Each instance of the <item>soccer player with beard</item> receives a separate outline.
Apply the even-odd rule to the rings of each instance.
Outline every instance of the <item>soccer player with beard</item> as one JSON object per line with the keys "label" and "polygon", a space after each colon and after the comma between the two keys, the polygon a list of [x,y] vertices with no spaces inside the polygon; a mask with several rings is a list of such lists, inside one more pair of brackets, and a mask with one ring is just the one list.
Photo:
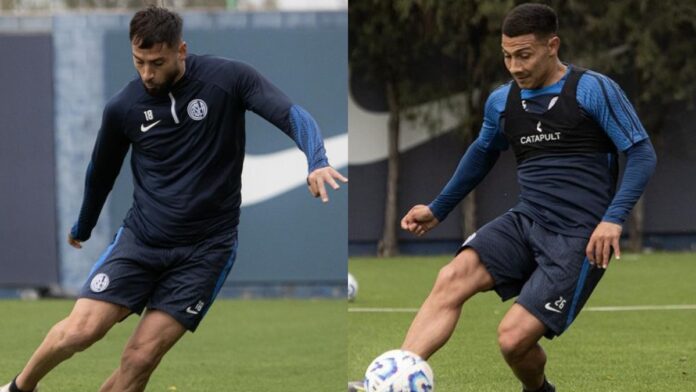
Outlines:
{"label": "soccer player with beard", "polygon": [[112,243],[93,267],[70,315],[52,328],[24,368],[11,383],[0,388],[0,392],[36,391],[38,383],[57,365],[101,339],[113,325],[131,314],[146,311],[125,347],[119,366],[101,387],[100,391],[128,392],[144,390],[150,376],[166,353],[186,332],[195,330],[210,307],[234,263],[237,245],[237,230],[241,200],[240,190],[245,137],[245,111],[251,110],[275,125],[292,138],[307,157],[309,169],[308,186],[312,195],[328,202],[326,184],[335,189],[348,180],[329,165],[319,130],[313,118],[249,65],[221,58],[188,54],[186,44],[182,39],[182,20],[177,14],[160,7],[150,7],[136,13],[129,24],[133,62],[140,76],[129,83],[108,102],[87,172],[84,198],[79,217],[68,236],[68,242],[77,249],[88,239],[129,149],[134,182],[134,202]]}

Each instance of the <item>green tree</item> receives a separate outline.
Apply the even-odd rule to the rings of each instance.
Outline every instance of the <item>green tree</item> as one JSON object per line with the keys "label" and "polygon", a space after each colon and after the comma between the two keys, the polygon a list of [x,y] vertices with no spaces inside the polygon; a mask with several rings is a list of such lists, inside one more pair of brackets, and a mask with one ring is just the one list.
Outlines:
{"label": "green tree", "polygon": [[404,107],[404,100],[413,85],[410,76],[416,62],[423,57],[422,51],[430,51],[431,47],[425,38],[424,30],[425,25],[411,22],[421,20],[414,2],[401,0],[359,0],[351,2],[349,9],[349,57],[351,73],[362,77],[379,86],[385,94],[389,113],[388,128],[388,171],[383,234],[378,247],[378,255],[383,256],[392,256],[398,253],[397,237],[398,221],[398,208],[397,201],[399,174],[399,155],[398,144],[400,129],[400,116]]}

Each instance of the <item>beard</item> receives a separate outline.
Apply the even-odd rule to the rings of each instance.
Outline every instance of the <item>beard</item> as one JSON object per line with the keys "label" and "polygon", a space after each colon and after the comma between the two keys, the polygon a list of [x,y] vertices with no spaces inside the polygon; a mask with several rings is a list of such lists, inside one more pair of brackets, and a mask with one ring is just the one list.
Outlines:
{"label": "beard", "polygon": [[164,81],[157,83],[151,83],[147,84],[141,79],[143,86],[149,95],[154,96],[158,96],[166,94],[170,90],[172,86],[175,82],[176,78],[179,73],[178,67],[174,69],[169,74],[165,75]]}

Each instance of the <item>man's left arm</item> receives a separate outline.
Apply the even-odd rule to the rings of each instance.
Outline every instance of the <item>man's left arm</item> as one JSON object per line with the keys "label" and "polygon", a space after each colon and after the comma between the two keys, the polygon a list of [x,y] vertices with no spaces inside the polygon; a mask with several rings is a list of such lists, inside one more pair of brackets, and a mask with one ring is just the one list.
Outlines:
{"label": "man's left arm", "polygon": [[294,140],[299,149],[304,153],[307,159],[308,169],[307,185],[310,192],[314,197],[320,197],[323,202],[328,202],[329,198],[326,189],[326,183],[334,189],[340,189],[337,181],[348,182],[346,178],[333,168],[329,164],[320,130],[314,118],[304,109],[298,105],[292,103],[286,95],[266,78],[251,67],[245,64],[237,64],[238,69],[237,90],[242,97],[247,109],[254,112],[273,124]]}
{"label": "man's left arm", "polygon": [[591,236],[586,249],[588,260],[597,267],[607,268],[610,260],[612,249],[618,260],[620,256],[619,242],[622,231],[622,225],[644,191],[648,181],[656,167],[656,154],[647,134],[630,102],[617,84],[606,76],[589,71],[584,75],[578,88],[578,98],[583,108],[603,127],[618,149],[626,155],[626,164],[619,188],[603,217]]}

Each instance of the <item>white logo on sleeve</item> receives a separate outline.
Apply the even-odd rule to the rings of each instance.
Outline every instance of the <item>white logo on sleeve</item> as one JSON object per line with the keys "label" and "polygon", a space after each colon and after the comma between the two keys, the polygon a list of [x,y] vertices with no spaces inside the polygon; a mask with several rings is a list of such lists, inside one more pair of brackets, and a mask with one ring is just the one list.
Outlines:
{"label": "white logo on sleeve", "polygon": [[109,285],[110,281],[108,276],[104,273],[99,273],[93,278],[90,284],[90,288],[92,292],[98,293],[104,291]]}
{"label": "white logo on sleeve", "polygon": [[561,295],[558,300],[554,301],[553,304],[549,302],[545,304],[545,309],[558,313],[562,313],[566,303],[566,301]]}
{"label": "white logo on sleeve", "polygon": [[190,117],[194,120],[199,121],[205,118],[207,114],[208,110],[207,104],[201,99],[194,99],[190,101],[187,107],[187,112]]}

